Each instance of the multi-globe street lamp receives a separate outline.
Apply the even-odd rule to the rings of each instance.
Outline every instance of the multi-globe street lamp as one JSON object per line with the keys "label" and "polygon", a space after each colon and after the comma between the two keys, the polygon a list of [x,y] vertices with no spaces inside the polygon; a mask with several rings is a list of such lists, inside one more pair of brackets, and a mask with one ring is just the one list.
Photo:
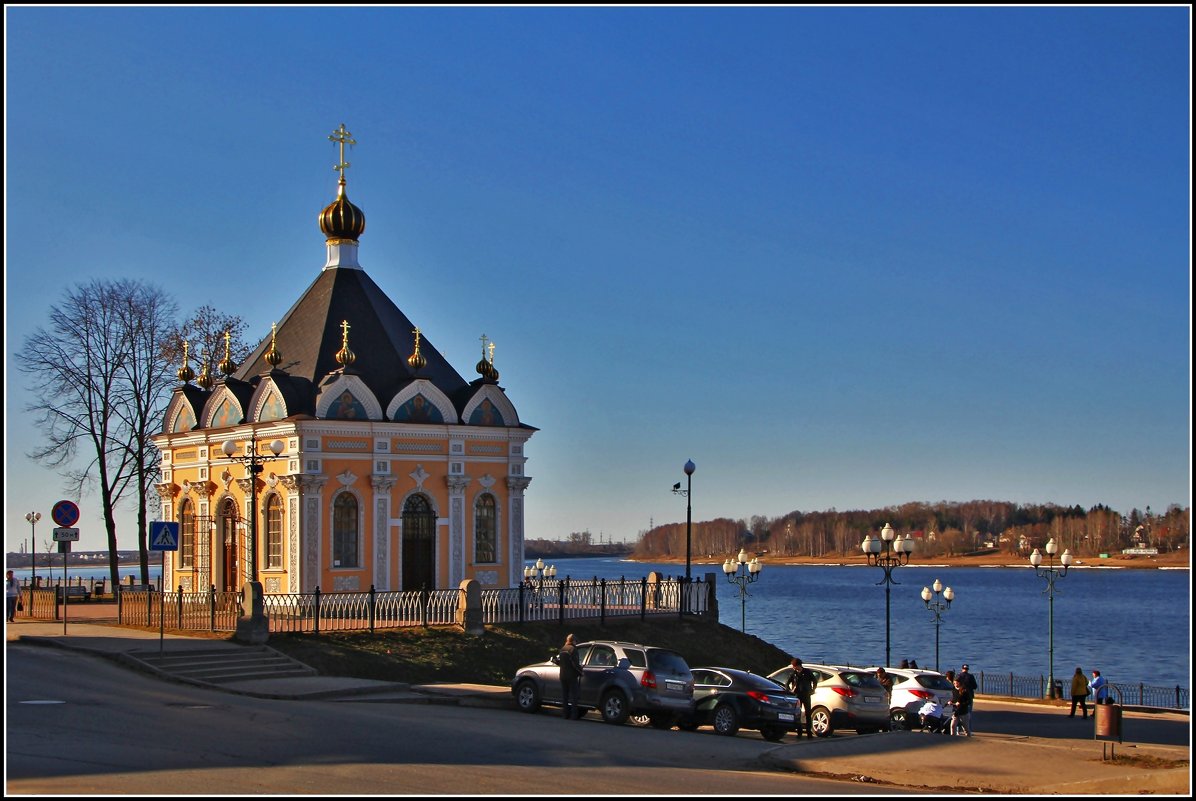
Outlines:
{"label": "multi-globe street lamp", "polygon": [[[247,572],[248,580],[254,583],[258,582],[257,517],[257,476],[265,469],[259,458],[256,436],[251,432],[249,440],[242,455],[234,455],[237,450],[237,443],[233,440],[225,441],[221,450],[228,459],[245,463],[248,476],[248,488],[246,493],[249,504],[249,554],[250,568]],[[279,456],[286,447],[281,440],[275,439],[268,445],[275,458]]]}
{"label": "multi-globe street lamp", "polygon": [[745,606],[747,593],[747,585],[759,580],[763,566],[758,557],[753,557],[749,562],[745,551],[742,547],[737,557],[727,559],[722,566],[728,580],[738,586],[741,603],[741,631],[746,633],[746,619]]}
{"label": "multi-globe street lamp", "polygon": [[[942,620],[942,614],[949,609],[954,598],[954,592],[951,587],[944,587],[940,580],[936,579],[931,587],[924,587],[920,595],[925,604],[927,609],[933,612],[936,631],[935,660],[935,670],[939,672],[939,631]],[[940,593],[943,600],[939,600]]]}
{"label": "multi-globe street lamp", "polygon": [[878,584],[884,584],[886,605],[885,630],[886,641],[885,650],[885,666],[890,665],[890,622],[891,618],[890,607],[891,585],[897,583],[892,578],[893,569],[907,564],[914,547],[914,538],[895,533],[890,524],[886,523],[878,538],[869,532],[860,547],[866,555],[869,565],[882,567],[885,576]]}
{"label": "multi-globe street lamp", "polygon": [[1065,549],[1059,560],[1062,568],[1056,568],[1054,561],[1058,546],[1052,537],[1044,546],[1049,560],[1046,568],[1042,567],[1042,555],[1038,548],[1034,549],[1029,559],[1038,576],[1047,580],[1047,586],[1043,592],[1048,595],[1048,634],[1049,638],[1048,655],[1048,674],[1049,686],[1048,697],[1052,699],[1057,697],[1055,681],[1053,671],[1053,604],[1056,580],[1063,578],[1066,574],[1068,567],[1073,560],[1069,549]]}
{"label": "multi-globe street lamp", "polygon": [[37,585],[36,576],[36,540],[35,536],[36,524],[42,517],[41,513],[33,511],[26,514],[25,518],[31,525],[30,553],[31,563],[30,597],[29,600],[29,615],[32,616],[34,609],[33,603],[34,599],[34,591]]}

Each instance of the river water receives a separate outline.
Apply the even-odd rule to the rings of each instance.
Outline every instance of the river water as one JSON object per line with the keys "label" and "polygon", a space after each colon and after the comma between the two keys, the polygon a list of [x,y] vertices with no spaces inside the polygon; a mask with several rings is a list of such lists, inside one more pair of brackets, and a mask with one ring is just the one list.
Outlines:
{"label": "river water", "polygon": [[[1072,567],[1055,585],[1053,620],[1054,675],[1066,683],[1078,665],[1088,674],[1094,667],[1113,682],[1188,689],[1191,685],[1191,573],[1185,569],[1131,569]],[[935,668],[935,625],[919,594],[937,578],[955,591],[955,599],[939,626],[939,660],[942,670],[968,663],[972,672],[1012,673],[1018,676],[1047,676],[1050,670],[1050,612],[1045,580],[1028,567],[949,567],[912,564],[895,569],[889,595],[891,661],[913,658],[924,668]],[[721,622],[736,628],[744,621],[747,631],[806,661],[818,663],[880,664],[885,656],[885,590],[881,568],[865,566],[767,564],[742,604],[738,587],[725,579],[720,564],[694,563],[690,571],[695,579],[714,573]],[[616,557],[557,559],[558,578],[639,579],[653,570],[667,576],[684,575],[684,565],[643,563]],[[107,567],[70,569],[67,578],[99,579],[108,577]],[[151,583],[159,583],[161,565],[150,561]],[[120,576],[139,575],[135,565],[121,565]],[[53,582],[62,579],[62,567],[50,569]],[[28,579],[28,569],[16,569],[17,579]]]}
{"label": "river water", "polygon": [[[1053,610],[1054,675],[1066,685],[1078,665],[1088,674],[1095,668],[1111,681],[1188,689],[1191,685],[1191,573],[1185,569],[1122,569],[1073,567],[1055,583]],[[1045,677],[1050,671],[1050,613],[1045,581],[1030,567],[948,567],[910,564],[893,570],[894,585],[889,586],[891,661],[913,658],[924,668],[935,668],[935,619],[920,597],[921,590],[938,579],[955,591],[955,598],[939,626],[939,660],[942,671],[968,663],[970,670]],[[738,586],[726,580],[719,564],[693,563],[690,573],[696,579],[714,573],[721,622],[738,629],[745,618],[747,631],[808,662],[865,665],[885,662],[885,589],[882,568],[865,566],[767,564],[741,604]],[[556,560],[558,578],[639,578],[654,570],[667,576],[684,575],[684,565],[641,563],[618,558],[579,558]]]}

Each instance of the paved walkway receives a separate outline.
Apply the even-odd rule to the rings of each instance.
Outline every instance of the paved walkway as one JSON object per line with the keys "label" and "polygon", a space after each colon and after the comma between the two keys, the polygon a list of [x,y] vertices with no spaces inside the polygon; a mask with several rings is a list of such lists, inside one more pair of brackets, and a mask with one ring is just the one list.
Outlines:
{"label": "paved walkway", "polygon": [[[976,716],[983,721],[990,708],[1010,709],[1016,733],[991,733],[980,731],[970,739],[903,731],[869,735],[844,734],[825,739],[789,741],[766,752],[761,758],[768,768],[839,777],[847,781],[893,786],[928,794],[979,792],[1006,794],[1167,794],[1189,797],[1191,785],[1191,768],[1142,767],[1145,760],[1190,760],[1191,732],[1189,716],[1179,713],[1124,713],[1135,720],[1122,731],[1142,739],[1117,743],[1059,736],[1060,717],[1067,717],[1058,709],[982,697],[976,701]],[[242,680],[208,687],[222,691],[277,699],[407,703],[450,703],[515,709],[507,686],[459,684],[418,685],[330,676]],[[75,649],[133,664],[128,654],[158,648],[167,652],[220,648],[234,651],[243,647],[227,640],[156,633],[106,624],[102,604],[86,612],[72,605],[65,632],[62,622],[18,622],[6,625],[6,640]],[[1166,744],[1170,741],[1186,742],[1173,734],[1180,727],[1187,728],[1186,744]],[[1119,760],[1106,762],[1101,756],[1113,745]],[[1152,733],[1166,725],[1170,734],[1156,736]],[[1086,725],[1074,730],[1092,731]]]}

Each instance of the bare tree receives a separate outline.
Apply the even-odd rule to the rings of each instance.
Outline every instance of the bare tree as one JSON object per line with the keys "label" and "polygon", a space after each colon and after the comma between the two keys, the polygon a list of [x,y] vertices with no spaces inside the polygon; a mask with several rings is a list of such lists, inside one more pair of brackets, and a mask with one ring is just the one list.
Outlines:
{"label": "bare tree", "polygon": [[237,364],[249,355],[250,347],[244,340],[246,324],[241,317],[223,313],[211,306],[203,305],[189,318],[173,329],[163,342],[162,357],[168,364],[182,367],[183,342],[188,343],[189,359],[196,362],[195,372],[200,375],[206,366],[209,375],[216,377],[219,363],[225,358],[226,341],[230,359]]}
{"label": "bare tree", "polygon": [[[60,471],[78,498],[93,487],[98,491],[107,538],[112,585],[119,583],[115,508],[131,489],[141,497],[156,462],[146,463],[148,437],[169,385],[163,380],[158,349],[165,332],[161,327],[174,316],[174,305],[160,290],[132,280],[95,280],[68,290],[60,304],[50,309],[49,328],[39,328],[26,340],[20,369],[32,377],[35,401],[28,406],[44,436],[44,444],[28,456]],[[143,506],[139,523],[139,544],[142,551],[143,581],[148,580]]]}

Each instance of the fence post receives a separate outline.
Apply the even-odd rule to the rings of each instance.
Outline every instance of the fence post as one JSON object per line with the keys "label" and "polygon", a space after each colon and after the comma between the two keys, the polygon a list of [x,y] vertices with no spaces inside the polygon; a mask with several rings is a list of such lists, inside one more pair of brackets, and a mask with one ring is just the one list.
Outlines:
{"label": "fence post", "polygon": [[314,634],[319,635],[320,616],[320,603],[321,593],[320,588],[317,584],[314,591]]}
{"label": "fence post", "polygon": [[152,590],[146,589],[147,601],[147,625],[152,626],[153,620],[153,602],[154,593]]}
{"label": "fence post", "polygon": [[647,576],[641,578],[641,621],[646,620],[647,594]]}
{"label": "fence post", "polygon": [[422,624],[426,629],[429,625],[429,608],[430,594],[425,585],[422,586],[420,593],[420,597]]}
{"label": "fence post", "polygon": [[604,578],[599,580],[598,584],[600,599],[600,625],[605,625],[606,595],[606,580]]}
{"label": "fence post", "polygon": [[183,630],[183,591],[181,583],[177,586],[178,600],[178,626],[179,630]]}
{"label": "fence post", "polygon": [[525,603],[524,594],[526,582],[520,581],[518,589],[519,619],[520,624],[525,622]]}
{"label": "fence post", "polygon": [[[116,598],[117,606],[117,615],[118,625],[123,625],[123,594],[121,586],[119,582],[112,588]],[[31,589],[31,603],[32,601],[33,593]]]}
{"label": "fence post", "polygon": [[213,633],[216,629],[216,592],[214,584],[210,584],[209,593],[209,603],[210,629]]}
{"label": "fence post", "polygon": [[371,634],[375,633],[375,623],[376,611],[375,607],[376,601],[376,592],[375,585],[371,584],[369,591],[368,624],[368,627]]}
{"label": "fence post", "polygon": [[567,575],[565,579],[558,582],[558,599],[559,597],[558,608],[559,613],[558,616],[560,625],[563,625],[565,620],[565,602],[566,586],[569,581],[569,577]]}

